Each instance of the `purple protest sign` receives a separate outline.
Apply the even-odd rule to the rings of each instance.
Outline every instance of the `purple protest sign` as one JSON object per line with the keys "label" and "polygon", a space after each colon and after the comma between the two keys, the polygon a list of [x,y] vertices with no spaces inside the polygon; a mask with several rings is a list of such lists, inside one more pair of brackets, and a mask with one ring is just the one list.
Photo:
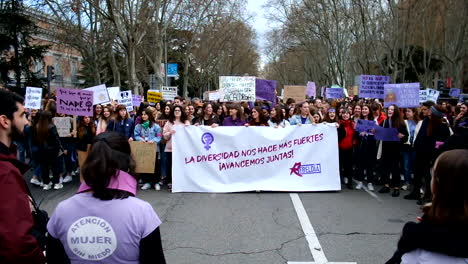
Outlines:
{"label": "purple protest sign", "polygon": [[260,79],[256,78],[256,99],[260,100],[264,100],[272,102],[276,102],[276,98],[275,91],[277,86],[277,82],[272,80],[268,80]]}
{"label": "purple protest sign", "polygon": [[384,99],[384,85],[390,83],[390,77],[388,76],[365,75],[361,75],[360,78],[359,93],[359,97],[362,98],[373,98]]}
{"label": "purple protest sign", "polygon": [[420,94],[419,96],[420,83],[404,83],[400,84],[384,84],[384,106],[387,107],[394,104],[401,108],[411,108],[419,106],[419,100]]}
{"label": "purple protest sign", "polygon": [[307,84],[306,93],[307,96],[311,97],[315,97],[316,95],[316,87],[315,82],[310,82],[310,80]]}
{"label": "purple protest sign", "polygon": [[356,123],[356,128],[354,129],[358,132],[364,132],[371,133],[371,130],[378,125],[376,123],[374,120],[370,120],[358,119]]}
{"label": "purple protest sign", "polygon": [[57,112],[63,114],[82,116],[93,116],[93,91],[73,89],[57,88]]}
{"label": "purple protest sign", "polygon": [[398,132],[397,128],[385,128],[378,126],[377,126],[373,129],[375,129],[374,134],[374,136],[376,140],[387,141],[400,141],[400,139],[398,136]]}
{"label": "purple protest sign", "polygon": [[343,88],[326,88],[325,94],[327,99],[342,99],[344,95],[343,92]]}
{"label": "purple protest sign", "polygon": [[142,96],[140,95],[132,95],[132,103],[134,107],[139,107],[142,101]]}
{"label": "purple protest sign", "polygon": [[451,88],[449,92],[449,96],[453,97],[457,97],[457,98],[459,97],[461,93],[461,89],[455,88]]}

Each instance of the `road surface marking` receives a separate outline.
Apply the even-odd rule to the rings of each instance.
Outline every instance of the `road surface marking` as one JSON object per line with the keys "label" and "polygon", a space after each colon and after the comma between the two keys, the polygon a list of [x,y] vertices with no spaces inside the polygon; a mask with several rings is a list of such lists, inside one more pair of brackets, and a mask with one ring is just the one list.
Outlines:
{"label": "road surface marking", "polygon": [[[375,194],[375,192],[370,191],[367,187],[363,185],[363,187],[362,187],[365,192],[367,192],[367,193],[378,201],[380,202],[384,202],[380,199],[381,198],[376,195],[378,194]],[[358,182],[356,180],[352,180],[357,184]]]}
{"label": "road surface marking", "polygon": [[297,193],[290,193],[291,199],[299,220],[309,246],[312,255],[314,260],[313,262],[300,262],[288,261],[288,264],[356,264],[356,262],[328,262],[328,261],[325,255],[322,247],[315,232],[299,196]]}

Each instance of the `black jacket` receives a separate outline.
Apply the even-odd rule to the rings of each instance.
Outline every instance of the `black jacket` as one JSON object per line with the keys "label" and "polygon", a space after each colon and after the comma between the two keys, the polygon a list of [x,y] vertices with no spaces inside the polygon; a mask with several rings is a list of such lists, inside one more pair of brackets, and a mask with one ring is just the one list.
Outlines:
{"label": "black jacket", "polygon": [[52,125],[49,125],[48,135],[47,139],[41,142],[38,140],[37,135],[37,130],[35,129],[33,130],[32,145],[36,146],[38,147],[40,151],[55,151],[64,150],[61,143],[59,135],[57,129],[55,125],[51,124]]}

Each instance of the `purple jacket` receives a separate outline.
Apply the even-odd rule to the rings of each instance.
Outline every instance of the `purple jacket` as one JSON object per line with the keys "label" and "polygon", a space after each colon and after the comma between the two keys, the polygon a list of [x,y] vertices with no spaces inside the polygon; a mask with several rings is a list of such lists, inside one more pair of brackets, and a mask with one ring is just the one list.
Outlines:
{"label": "purple jacket", "polygon": [[227,116],[226,118],[225,116],[222,126],[244,126],[246,122],[245,120],[242,120],[238,118],[234,120],[233,120],[231,116]]}

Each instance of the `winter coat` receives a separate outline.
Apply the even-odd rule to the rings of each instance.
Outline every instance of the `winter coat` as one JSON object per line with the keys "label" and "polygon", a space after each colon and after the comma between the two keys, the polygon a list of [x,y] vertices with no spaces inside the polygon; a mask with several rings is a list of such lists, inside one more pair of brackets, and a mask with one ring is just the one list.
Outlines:
{"label": "winter coat", "polygon": [[[391,158],[392,157],[394,158],[399,156],[402,145],[404,142],[408,141],[408,131],[404,123],[398,128],[398,133],[400,133],[404,135],[405,136],[399,140],[401,141],[382,141],[381,143],[381,147],[379,146],[381,149],[382,156],[387,156]],[[382,124],[382,127],[387,128],[391,128],[390,121],[389,119],[385,119]]]}
{"label": "winter coat", "polygon": [[19,161],[16,156],[17,151],[15,146],[8,148],[0,142],[0,202],[0,239],[0,260],[4,263],[23,263],[40,264],[45,263],[45,258],[39,245],[35,237],[31,233],[34,223],[29,202],[27,186],[22,174],[26,173],[29,168],[27,165]]}
{"label": "winter coat", "polygon": [[156,143],[158,143],[161,141],[162,135],[161,129],[159,125],[156,123],[146,129],[143,128],[141,124],[137,124],[135,127],[134,132],[134,140],[137,141],[152,141]]}
{"label": "winter coat", "polygon": [[352,148],[353,148],[354,143],[355,139],[355,135],[354,122],[350,120],[342,120],[338,129],[339,144],[339,148],[343,150],[348,150]]}
{"label": "winter coat", "polygon": [[133,137],[134,129],[134,123],[132,119],[128,118],[124,120],[110,120],[107,127],[106,131],[109,132],[115,132],[119,133],[123,135],[128,139]]}
{"label": "winter coat", "polygon": [[[186,125],[182,122],[175,120],[173,124],[171,121],[166,122],[166,123],[163,129],[163,138],[167,140],[165,150],[163,151],[168,152],[172,152],[172,135],[171,131],[175,125]],[[189,124],[188,120],[187,122],[186,124]]]}
{"label": "winter coat", "polygon": [[231,116],[226,116],[223,121],[222,126],[244,126],[246,122],[246,121],[239,118],[233,120]]}
{"label": "winter coat", "polygon": [[[295,125],[302,124],[301,117],[301,115],[293,115],[289,120],[290,125]],[[312,124],[311,118],[308,116],[306,120],[305,124]]]}

